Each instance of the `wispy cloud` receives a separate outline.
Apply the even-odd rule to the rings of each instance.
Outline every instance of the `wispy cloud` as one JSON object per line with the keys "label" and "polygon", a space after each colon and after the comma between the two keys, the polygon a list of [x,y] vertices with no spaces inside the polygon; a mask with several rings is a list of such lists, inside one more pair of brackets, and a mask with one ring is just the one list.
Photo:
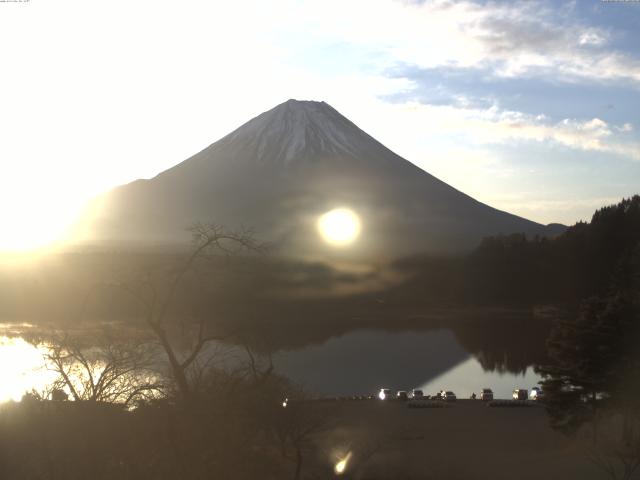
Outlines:
{"label": "wispy cloud", "polygon": [[309,7],[305,10],[308,22],[324,35],[332,35],[346,41],[363,45],[373,53],[384,54],[391,65],[395,62],[426,68],[486,69],[492,75],[509,78],[527,76],[545,77],[555,82],[599,81],[625,81],[640,85],[640,59],[628,53],[615,50],[611,45],[611,33],[608,29],[584,23],[568,13],[571,7],[536,1],[505,3],[437,0],[426,2],[377,1],[375,10],[371,8],[371,2],[356,0],[346,2],[327,0],[318,8]]}
{"label": "wispy cloud", "polygon": [[585,120],[567,118],[555,123],[543,115],[531,115],[516,111],[502,110],[495,105],[486,109],[468,108],[452,105],[437,105],[408,102],[395,107],[411,116],[413,121],[432,137],[443,136],[452,137],[456,136],[478,145],[499,144],[530,141],[551,143],[573,149],[617,154],[640,162],[640,144],[632,134],[633,124],[612,125],[599,118],[593,118]]}

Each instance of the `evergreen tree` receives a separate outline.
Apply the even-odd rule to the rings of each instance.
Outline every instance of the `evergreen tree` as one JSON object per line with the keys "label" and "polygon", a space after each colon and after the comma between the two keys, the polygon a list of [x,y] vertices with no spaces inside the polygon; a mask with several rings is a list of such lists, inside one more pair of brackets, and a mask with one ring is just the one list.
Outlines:
{"label": "evergreen tree", "polygon": [[558,321],[547,342],[551,364],[538,369],[545,379],[541,383],[543,387],[552,424],[555,428],[569,433],[573,432],[586,422],[590,421],[597,425],[598,412],[607,405],[618,402],[626,396],[625,389],[633,375],[633,366],[637,364],[638,316],[636,303],[627,292],[616,292],[603,297],[593,297],[583,302],[577,318],[567,321]]}
{"label": "evergreen tree", "polygon": [[640,415],[640,241],[618,254],[618,261],[608,290],[605,294],[584,300],[575,319],[557,321],[547,341],[548,353],[552,361],[551,365],[537,368],[544,378],[542,382],[553,427],[568,432],[574,431],[587,421],[592,421],[596,427],[599,413],[605,406],[614,411]]}

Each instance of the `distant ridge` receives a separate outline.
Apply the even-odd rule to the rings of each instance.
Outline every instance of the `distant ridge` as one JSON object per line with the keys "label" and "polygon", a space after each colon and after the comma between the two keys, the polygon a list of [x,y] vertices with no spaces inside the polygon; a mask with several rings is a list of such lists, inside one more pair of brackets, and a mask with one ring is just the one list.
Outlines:
{"label": "distant ridge", "polygon": [[[100,215],[82,220],[91,235],[89,241],[95,245],[122,246],[171,245],[183,243],[189,238],[184,229],[196,221],[211,221],[233,228],[241,226],[252,227],[260,238],[271,242],[280,253],[288,255],[318,256],[331,255],[394,257],[418,252],[449,253],[465,251],[477,245],[484,236],[517,232],[542,235],[559,233],[564,227],[555,225],[547,227],[485,205],[451,187],[389,150],[325,102],[289,100],[251,120],[195,155],[149,180],[139,180],[112,190],[100,198],[103,208]],[[350,207],[362,218],[362,237],[351,247],[338,249],[325,245],[320,239],[315,228],[317,216],[335,207]]]}

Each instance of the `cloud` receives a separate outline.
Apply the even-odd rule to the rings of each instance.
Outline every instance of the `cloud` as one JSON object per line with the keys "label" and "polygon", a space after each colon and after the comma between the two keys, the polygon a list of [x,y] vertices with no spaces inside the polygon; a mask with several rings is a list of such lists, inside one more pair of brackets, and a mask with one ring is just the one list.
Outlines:
{"label": "cloud", "polygon": [[566,81],[573,82],[581,80],[603,81],[608,80],[627,80],[640,83],[640,60],[629,55],[606,49],[610,35],[606,30],[569,21],[557,23],[558,15],[545,8],[533,12],[530,8],[522,9],[516,6],[503,9],[479,20],[475,33],[471,33],[472,39],[480,44],[479,50],[485,54],[477,60],[476,65],[491,69],[494,75],[501,77],[546,76],[555,81]]}
{"label": "cloud", "polygon": [[[640,162],[640,143],[631,141],[614,133],[615,129],[626,133],[625,127],[612,126],[597,117],[589,120],[565,119],[557,123],[550,123],[543,117],[534,117],[517,112],[498,112],[488,118],[489,126],[487,127],[498,141],[513,140],[530,140],[540,142],[550,141],[560,145],[575,149],[617,154]],[[631,124],[625,124],[628,128]]]}
{"label": "cloud", "polygon": [[[466,144],[485,145],[525,142],[549,143],[573,149],[616,154],[640,162],[640,142],[632,135],[633,125],[629,123],[621,125],[613,125],[597,117],[586,119],[566,118],[556,122],[543,115],[532,115],[517,111],[503,110],[494,105],[489,108],[466,108],[455,105],[438,105],[407,102],[400,104],[394,104],[390,109],[396,109],[397,119],[393,122],[418,125],[423,136],[427,135],[431,138],[458,138]],[[393,115],[386,114],[387,120]]]}
{"label": "cloud", "polygon": [[319,8],[307,5],[302,11],[312,31],[367,48],[372,55],[382,56],[390,67],[395,64],[412,65],[423,69],[450,68],[485,70],[494,76],[503,78],[524,77],[544,77],[555,82],[574,82],[583,81],[640,83],[640,58],[611,48],[611,31],[579,21],[569,7],[564,8],[544,1],[504,3],[440,0],[417,2],[382,0],[376,2],[373,9],[370,1],[354,0],[347,2],[327,0]]}
{"label": "cloud", "polygon": [[580,35],[579,44],[582,45],[593,45],[598,46],[606,44],[607,38],[601,35],[596,32],[590,32],[588,31]]}

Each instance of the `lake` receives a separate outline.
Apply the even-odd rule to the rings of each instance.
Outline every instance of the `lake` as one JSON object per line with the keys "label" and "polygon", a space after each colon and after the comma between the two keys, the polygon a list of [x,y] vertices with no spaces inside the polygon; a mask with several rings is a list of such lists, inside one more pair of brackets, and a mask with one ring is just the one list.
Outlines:
{"label": "lake", "polygon": [[461,398],[468,398],[474,391],[477,395],[482,388],[492,388],[497,398],[510,398],[514,388],[532,388],[540,380],[531,367],[519,372],[496,369],[486,369],[474,355],[463,348],[450,329],[394,332],[370,330],[357,330],[319,344],[295,350],[278,352],[273,358],[276,370],[303,386],[312,394],[324,396],[343,396],[373,394],[383,387],[399,390],[422,388],[425,394],[434,394],[441,389],[452,390]]}
{"label": "lake", "polygon": [[[313,396],[345,396],[374,394],[382,387],[398,390],[422,388],[425,394],[433,394],[442,389],[452,390],[461,398],[468,398],[474,391],[477,395],[482,388],[492,388],[497,398],[510,398],[513,388],[532,388],[540,380],[528,363],[534,364],[535,350],[542,348],[540,338],[530,346],[531,335],[516,326],[503,338],[505,329],[494,326],[483,328],[444,328],[414,329],[395,331],[375,329],[358,329],[344,333],[297,348],[275,350],[273,358],[275,370],[300,385]],[[18,400],[31,389],[42,390],[56,375],[43,368],[42,352],[15,334],[15,328],[12,335],[0,336],[0,401]],[[522,352],[522,345],[529,345],[533,352]],[[510,357],[530,359],[517,361],[514,367]]]}

